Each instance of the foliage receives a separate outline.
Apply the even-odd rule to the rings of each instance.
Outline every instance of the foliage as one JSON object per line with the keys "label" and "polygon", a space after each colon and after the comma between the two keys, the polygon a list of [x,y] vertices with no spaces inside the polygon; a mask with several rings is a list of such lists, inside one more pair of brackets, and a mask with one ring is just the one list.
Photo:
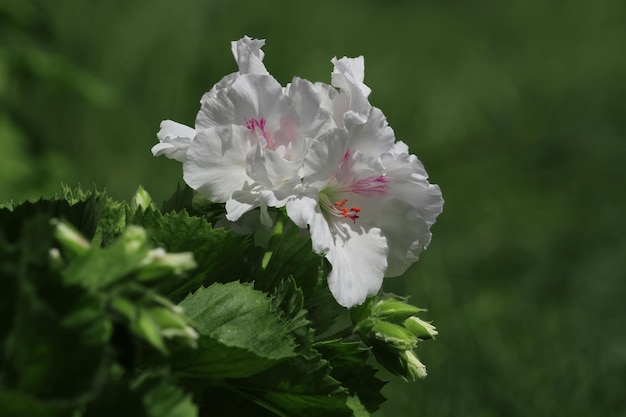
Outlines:
{"label": "foliage", "polygon": [[[625,409],[626,371],[623,295],[625,291],[626,242],[624,182],[626,178],[626,126],[622,108],[626,87],[624,2],[613,0],[591,2],[493,1],[320,0],[312,2],[217,0],[145,1],[82,1],[10,0],[0,2],[0,199],[21,199],[53,194],[60,182],[104,185],[114,198],[130,198],[139,182],[159,201],[167,197],[180,177],[180,167],[149,155],[160,120],[167,117],[192,125],[199,91],[204,91],[234,68],[226,43],[246,35],[268,39],[267,58],[279,81],[288,82],[294,73],[311,80],[326,80],[331,69],[329,55],[366,55],[366,82],[373,87],[372,103],[386,111],[399,139],[405,140],[424,161],[433,181],[442,186],[447,209],[434,229],[435,239],[405,280],[387,280],[387,291],[412,295],[428,308],[444,331],[435,344],[420,344],[420,357],[428,358],[429,376],[423,383],[403,384],[395,378],[382,390],[389,399],[375,415],[480,416],[612,416]],[[21,58],[31,47],[55,57],[28,63]],[[323,303],[315,310],[317,323],[324,315],[332,325],[335,311]],[[72,85],[76,68],[99,82]],[[47,68],[49,61],[65,61],[67,70],[53,72]],[[310,299],[307,312],[312,315],[315,303]]]}
{"label": "foliage", "polygon": [[[366,416],[378,409],[384,398],[379,391],[384,385],[368,362],[372,353],[351,334],[361,321],[371,320],[367,313],[342,329],[343,336],[324,336],[330,315],[309,313],[308,309],[345,314],[321,284],[328,269],[321,258],[305,248],[306,240],[294,233],[274,231],[262,247],[255,246],[253,237],[214,227],[204,215],[189,215],[187,209],[197,212],[187,190],[178,190],[161,211],[155,208],[149,195],[141,187],[130,204],[113,200],[103,192],[66,188],[55,199],[4,205],[0,210],[1,295],[0,348],[0,409],[10,416],[37,415],[103,416],[112,414],[142,416],[252,415],[309,416]],[[219,205],[200,207],[206,213],[219,212]]]}

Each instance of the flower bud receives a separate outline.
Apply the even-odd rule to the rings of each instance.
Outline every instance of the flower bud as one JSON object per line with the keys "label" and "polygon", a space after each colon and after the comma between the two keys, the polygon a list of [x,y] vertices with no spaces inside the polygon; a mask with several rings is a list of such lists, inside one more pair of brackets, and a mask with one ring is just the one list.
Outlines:
{"label": "flower bud", "polygon": [[425,366],[410,349],[401,353],[400,356],[405,366],[406,371],[406,375],[410,380],[414,381],[418,379],[421,379],[427,376],[427,372]]}
{"label": "flower bud", "polygon": [[55,228],[54,234],[65,250],[69,251],[73,255],[81,256],[90,250],[90,244],[84,236],[70,224],[64,221],[57,219],[52,219],[51,223]]}
{"label": "flower bud", "polygon": [[372,309],[372,316],[383,318],[389,321],[396,323],[400,322],[424,310],[421,309],[394,298],[390,298],[377,302]]}
{"label": "flower bud", "polygon": [[146,231],[142,227],[133,225],[129,225],[124,231],[120,239],[120,241],[123,245],[127,254],[132,254],[137,252],[143,249],[147,242],[147,235]]}
{"label": "flower bud", "polygon": [[186,317],[181,313],[165,308],[159,308],[161,307],[148,310],[149,314],[152,316],[152,320],[159,326],[161,335],[166,338],[181,338],[194,348],[196,346],[196,342],[199,336],[195,329],[191,326]]}
{"label": "flower bud", "polygon": [[417,340],[414,334],[401,326],[391,323],[382,321],[378,321],[371,329],[371,335],[377,340],[382,342],[393,350],[405,350],[414,348],[417,344]]}
{"label": "flower bud", "polygon": [[141,209],[145,210],[153,205],[152,199],[148,193],[144,188],[140,186],[137,190],[131,201],[131,206],[134,210]]}
{"label": "flower bud", "polygon": [[142,259],[139,279],[148,279],[164,275],[164,274],[171,273],[178,275],[197,266],[192,252],[168,253],[162,248],[157,248],[149,251],[145,258]]}
{"label": "flower bud", "polygon": [[416,336],[421,339],[425,340],[434,338],[438,333],[436,329],[433,325],[428,322],[424,321],[414,315],[413,317],[410,317],[404,321],[404,327],[412,332]]}

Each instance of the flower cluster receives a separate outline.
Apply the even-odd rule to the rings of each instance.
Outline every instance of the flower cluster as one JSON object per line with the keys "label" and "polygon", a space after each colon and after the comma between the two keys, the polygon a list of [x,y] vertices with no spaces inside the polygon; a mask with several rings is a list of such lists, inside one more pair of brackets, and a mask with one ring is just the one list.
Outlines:
{"label": "flower cluster", "polygon": [[426,311],[406,303],[406,299],[391,295],[385,295],[379,300],[369,299],[366,303],[350,311],[351,319],[355,324],[354,333],[358,334],[364,343],[371,348],[373,353],[377,359],[386,369],[408,381],[414,381],[427,376],[426,367],[418,358],[415,349],[420,342],[434,338],[438,333],[436,329],[432,324],[421,319],[416,314]]}
{"label": "flower cluster", "polygon": [[226,76],[201,98],[201,106],[193,128],[168,120],[162,122],[158,135],[159,142],[151,149],[155,156],[162,155],[183,162],[184,181],[201,195],[214,202],[225,203],[227,219],[234,222],[252,210],[259,208],[261,222],[268,227],[272,222],[267,208],[284,208],[296,226],[309,229],[314,253],[324,254],[333,267],[328,279],[330,290],[341,305],[350,307],[363,303],[367,297],[379,291],[384,277],[401,275],[430,243],[430,228],[442,210],[443,200],[438,186],[430,184],[424,167],[403,142],[397,141],[381,110],[371,105],[368,99],[371,89],[364,84],[364,57],[332,59],[331,84],[315,83],[296,77],[285,88],[269,74],[263,62],[263,41],[245,37],[231,44],[239,70]]}

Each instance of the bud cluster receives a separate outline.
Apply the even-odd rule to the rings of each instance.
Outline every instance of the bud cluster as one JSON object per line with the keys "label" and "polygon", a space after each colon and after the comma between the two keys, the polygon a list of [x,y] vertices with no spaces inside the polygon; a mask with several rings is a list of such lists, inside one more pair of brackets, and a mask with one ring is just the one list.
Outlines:
{"label": "bud cluster", "polygon": [[[90,242],[67,221],[53,219],[54,235],[59,243],[60,249],[54,248],[50,250],[51,260],[63,274],[67,282],[84,286],[95,292],[100,288],[114,286],[113,295],[103,301],[109,311],[117,318],[127,323],[131,330],[161,352],[167,355],[168,351],[164,339],[175,339],[194,348],[197,344],[198,335],[191,322],[184,314],[181,308],[170,301],[145,284],[165,281],[174,276],[181,276],[184,272],[194,269],[197,265],[191,252],[171,253],[160,247],[154,248],[149,240],[147,231],[141,226],[129,225],[114,243],[104,248]],[[134,200],[138,207],[147,208],[151,200],[146,192],[139,192]]]}
{"label": "bud cluster", "polygon": [[354,332],[358,334],[366,345],[370,347],[379,362],[388,370],[406,380],[413,381],[427,376],[426,368],[418,359],[415,350],[419,342],[434,338],[438,333],[432,324],[419,318],[417,314],[426,310],[418,308],[407,303],[406,300],[395,296],[386,295],[379,298],[372,298],[360,307],[351,310],[351,317],[355,325]]}

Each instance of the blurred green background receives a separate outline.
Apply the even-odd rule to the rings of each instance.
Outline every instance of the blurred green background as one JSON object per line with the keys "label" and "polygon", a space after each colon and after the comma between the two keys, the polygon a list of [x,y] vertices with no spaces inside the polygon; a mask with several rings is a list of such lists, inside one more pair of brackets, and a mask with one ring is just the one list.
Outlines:
{"label": "blurred green background", "polygon": [[224,75],[236,69],[228,43],[245,35],[267,39],[265,63],[272,74],[285,85],[293,75],[329,83],[332,57],[366,55],[366,83],[374,90],[369,100],[384,111],[398,138],[407,142],[442,189],[447,203],[436,226],[432,245],[404,279],[387,280],[387,290],[412,294],[412,302],[427,309],[441,333],[435,342],[424,343],[419,351],[430,372],[428,378],[411,385],[394,380],[383,390],[388,400],[377,416],[626,416],[626,195],[626,1],[474,1],[344,0],[291,1],[181,0],[175,1],[7,0],[0,2],[0,200],[46,197],[60,190],[60,182],[105,188],[115,197],[128,200],[140,183],[159,201],[170,195],[181,178],[181,164],[149,153],[162,118],[193,125],[201,95]]}

